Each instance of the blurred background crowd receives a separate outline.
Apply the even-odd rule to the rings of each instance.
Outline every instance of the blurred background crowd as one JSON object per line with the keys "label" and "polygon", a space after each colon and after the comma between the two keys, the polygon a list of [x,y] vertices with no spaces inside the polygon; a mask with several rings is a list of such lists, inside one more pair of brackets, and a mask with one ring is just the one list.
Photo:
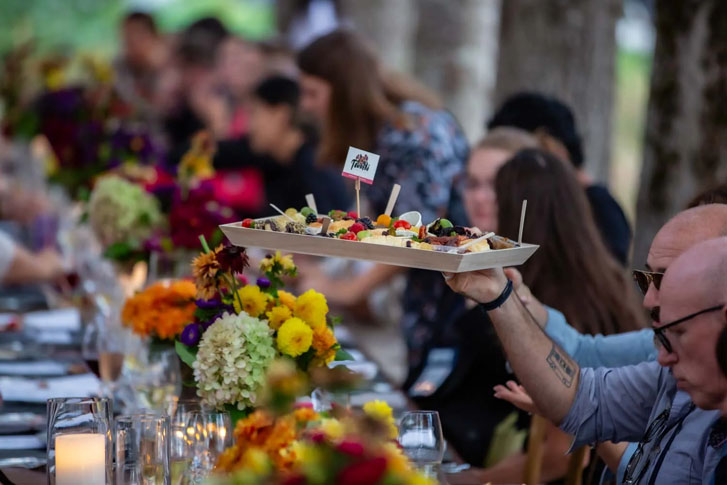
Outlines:
{"label": "blurred background crowd", "polygon": [[[374,218],[383,212],[393,184],[403,185],[395,213],[418,210],[427,222],[441,216],[516,239],[522,199],[530,201],[523,238],[541,248],[521,270],[523,281],[543,303],[560,310],[581,333],[614,334],[648,324],[626,269],[643,265],[651,239],[665,220],[686,207],[727,200],[727,93],[724,60],[725,5],[709,0],[687,9],[686,2],[639,0],[393,0],[112,0],[32,1],[5,0],[0,18],[0,159],[1,271],[4,293],[32,301],[40,296],[27,283],[50,283],[60,294],[73,294],[78,281],[107,282],[106,271],[134,278],[135,263],[144,261],[149,280],[165,274],[183,275],[199,234],[219,243],[217,224],[270,215],[269,204],[300,210],[308,193],[314,193],[319,212],[353,209],[353,185],[339,174],[349,145],[382,155],[374,185],[363,189],[362,214]],[[346,319],[346,331],[419,406],[441,411],[448,442],[470,464],[507,471],[521,469],[527,417],[491,395],[491,388],[512,376],[492,329],[483,329],[473,304],[449,290],[438,273],[368,264],[297,257],[301,287],[319,289]],[[568,437],[553,429],[543,477],[556,479],[565,475]]]}

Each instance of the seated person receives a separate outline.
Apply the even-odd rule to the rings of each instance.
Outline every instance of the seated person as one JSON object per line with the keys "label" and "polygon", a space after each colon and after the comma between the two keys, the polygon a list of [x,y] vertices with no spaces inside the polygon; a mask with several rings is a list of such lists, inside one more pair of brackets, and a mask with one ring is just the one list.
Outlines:
{"label": "seated person", "polygon": [[6,234],[0,230],[0,285],[5,286],[51,282],[64,275],[64,269],[59,255],[55,250],[47,249],[34,254],[19,246]]}
{"label": "seated person", "polygon": [[[523,277],[527,285],[549,305],[561,309],[581,332],[611,334],[644,326],[645,317],[626,274],[604,246],[588,209],[587,201],[570,166],[545,152],[531,149],[518,152],[513,158],[500,161],[495,177],[489,176],[488,166],[497,165],[494,157],[482,152],[494,149],[485,141],[473,153],[468,165],[465,204],[470,220],[511,238],[516,238],[522,199],[528,199],[535,209],[526,219],[524,231],[528,241],[542,246],[522,267]],[[437,409],[442,416],[444,430],[448,440],[467,462],[482,466],[491,443],[494,428],[512,409],[498,405],[491,394],[493,380],[507,375],[504,353],[494,342],[494,332],[487,324],[483,324],[481,310],[473,308],[448,328],[441,329],[451,339],[456,357],[453,370],[433,393],[423,393],[432,380],[426,368],[410,388],[410,393],[420,407]],[[568,460],[565,455],[571,440],[552,426],[548,432],[542,480],[553,480],[564,476]],[[524,453],[518,453],[476,475],[479,481],[515,482],[522,479],[521,472],[526,457]],[[487,211],[482,208],[488,193],[497,196],[489,201],[496,215],[491,222],[486,222]],[[430,349],[430,359],[443,354],[442,349]],[[572,234],[580,233],[578,244],[572,244]],[[436,344],[448,343],[443,337]]]}
{"label": "seated person", "polygon": [[[250,112],[248,137],[219,142],[214,160],[214,168],[234,170],[245,167],[259,170],[263,179],[265,195],[268,203],[273,203],[283,210],[292,207],[299,209],[305,205],[305,194],[313,193],[319,213],[326,213],[331,210],[348,207],[351,199],[339,171],[326,167],[320,167],[315,164],[315,145],[312,134],[302,119],[298,109],[300,91],[297,83],[289,78],[277,76],[265,80],[257,86],[253,93]],[[260,215],[270,215],[271,209],[265,204]]]}
{"label": "seated person", "polygon": [[608,248],[622,265],[628,265],[631,239],[631,229],[621,208],[611,195],[605,186],[595,183],[583,168],[583,151],[582,144],[571,109],[560,100],[537,93],[522,92],[515,94],[506,100],[488,123],[488,129],[503,126],[516,127],[532,133],[538,137],[543,148],[572,163],[577,177],[584,189],[593,213],[593,217]]}

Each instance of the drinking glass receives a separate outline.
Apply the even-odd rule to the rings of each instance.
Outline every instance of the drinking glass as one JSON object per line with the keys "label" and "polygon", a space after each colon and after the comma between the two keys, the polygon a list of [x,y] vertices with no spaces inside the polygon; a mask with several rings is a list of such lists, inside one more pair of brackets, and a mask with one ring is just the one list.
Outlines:
{"label": "drinking glass", "polygon": [[401,420],[399,427],[399,442],[404,452],[420,470],[428,475],[436,477],[443,458],[445,447],[441,424],[438,412],[434,411],[415,411],[405,413]]}
{"label": "drinking glass", "polygon": [[111,403],[107,398],[55,398],[47,400],[47,437],[48,481],[49,485],[104,485],[112,483],[112,456]]}
{"label": "drinking glass", "polygon": [[170,485],[169,455],[169,419],[166,415],[140,414],[118,416],[115,422],[116,454],[116,483],[130,485]]}
{"label": "drinking glass", "polygon": [[194,422],[191,428],[189,424],[194,416],[202,412],[205,408],[200,401],[192,400],[181,400],[176,396],[169,396],[166,401],[166,411],[170,418],[170,459],[171,479],[172,485],[180,485],[186,473],[192,466],[197,444]]}
{"label": "drinking glass", "polygon": [[231,420],[228,413],[213,411],[190,412],[186,430],[187,438],[191,444],[192,452],[192,458],[188,468],[183,475],[183,484],[200,484],[210,475],[221,453],[231,444],[232,438]]}

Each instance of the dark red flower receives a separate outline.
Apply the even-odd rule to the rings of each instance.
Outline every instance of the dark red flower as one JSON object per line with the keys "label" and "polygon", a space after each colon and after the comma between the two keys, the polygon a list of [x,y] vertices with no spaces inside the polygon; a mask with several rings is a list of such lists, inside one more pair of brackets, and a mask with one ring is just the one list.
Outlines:
{"label": "dark red flower", "polygon": [[342,469],[338,474],[335,481],[336,485],[375,485],[381,480],[385,473],[387,468],[387,461],[385,457],[376,457],[371,459],[354,463]]}
{"label": "dark red flower", "polygon": [[246,249],[241,247],[231,245],[223,247],[221,251],[217,254],[217,260],[222,271],[231,271],[238,274],[242,273],[244,269],[249,266],[249,259],[246,253]]}
{"label": "dark red flower", "polygon": [[364,452],[364,447],[361,443],[350,441],[343,441],[338,445],[337,450],[353,457],[359,457],[363,456]]}

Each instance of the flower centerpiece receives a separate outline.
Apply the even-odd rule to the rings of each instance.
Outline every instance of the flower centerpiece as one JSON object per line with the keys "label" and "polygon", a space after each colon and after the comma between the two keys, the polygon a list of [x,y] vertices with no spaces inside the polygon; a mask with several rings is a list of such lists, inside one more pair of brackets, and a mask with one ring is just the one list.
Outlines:
{"label": "flower centerpiece", "polygon": [[293,406],[294,399],[288,399],[289,407],[284,411],[272,404],[282,395],[293,396],[306,388],[306,377],[288,363],[276,361],[268,374],[265,391],[265,406],[237,423],[234,432],[235,443],[220,456],[212,483],[220,485],[253,485],[264,484],[299,485],[323,483],[373,485],[380,484],[427,485],[436,483],[419,473],[405,456],[396,441],[398,435],[391,408],[384,401],[374,401],[365,404],[362,411],[356,412],[342,408],[334,408],[330,413],[319,413],[307,406]]}
{"label": "flower centerpiece", "polygon": [[184,329],[176,346],[179,357],[193,369],[197,393],[208,405],[229,411],[234,420],[246,415],[259,405],[259,392],[263,385],[266,372],[276,357],[287,359],[303,372],[326,366],[338,356],[346,358],[332,331],[333,319],[328,316],[328,306],[324,295],[310,290],[297,297],[283,289],[283,278],[296,276],[297,270],[291,255],[283,256],[279,252],[267,256],[260,264],[260,270],[265,276],[258,278],[255,284],[248,284],[242,274],[249,263],[245,250],[234,246],[221,245],[213,250],[208,247],[205,239],[201,237],[204,250],[192,263],[196,289],[197,307],[194,318]]}
{"label": "flower centerpiece", "polygon": [[144,258],[146,241],[154,234],[155,230],[160,229],[164,222],[157,199],[146,191],[139,185],[115,175],[109,175],[98,180],[90,196],[88,207],[88,218],[91,226],[104,248],[106,257],[115,261],[126,261]]}
{"label": "flower centerpiece", "polygon": [[180,280],[171,282],[163,281],[151,285],[125,301],[121,315],[122,324],[132,329],[135,334],[155,340],[172,343],[177,336],[181,334],[186,325],[193,320],[196,309],[195,301],[196,287],[191,281]]}

